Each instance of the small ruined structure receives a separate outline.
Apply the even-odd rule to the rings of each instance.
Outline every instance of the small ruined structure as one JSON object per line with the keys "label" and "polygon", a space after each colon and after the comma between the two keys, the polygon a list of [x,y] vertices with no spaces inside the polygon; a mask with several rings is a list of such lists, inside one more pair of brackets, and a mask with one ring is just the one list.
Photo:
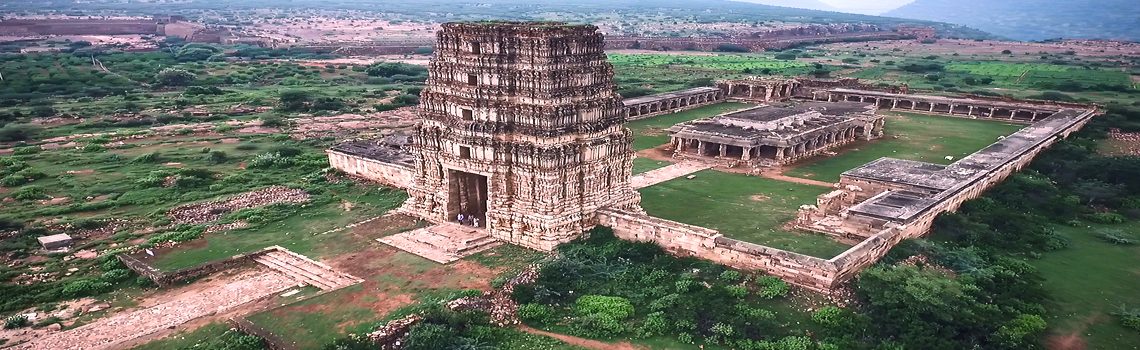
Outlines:
{"label": "small ruined structure", "polygon": [[72,239],[69,235],[65,234],[57,234],[46,236],[36,238],[43,248],[47,250],[51,250],[62,249],[70,247],[73,243]]}
{"label": "small ruined structure", "polygon": [[614,92],[613,69],[606,61],[601,34],[592,25],[571,25],[559,22],[467,22],[444,24],[437,36],[436,54],[429,67],[431,77],[421,95],[421,122],[416,125],[409,149],[415,159],[413,183],[408,187],[409,198],[400,211],[438,223],[455,220],[459,215],[476,218],[496,239],[540,250],[550,250],[560,243],[568,242],[596,224],[594,214],[601,207],[608,206],[640,211],[640,196],[630,185],[633,158],[632,133],[626,128],[620,96]]}
{"label": "small ruined structure", "polygon": [[717,87],[723,91],[726,96],[730,99],[746,102],[759,103],[766,102],[781,101],[792,97],[794,91],[800,84],[798,80],[791,79],[764,77],[749,77],[749,78],[737,80],[721,80],[716,82]]}
{"label": "small ruined structure", "polygon": [[725,95],[720,89],[712,87],[698,87],[684,90],[626,99],[623,100],[623,113],[627,120],[637,120],[690,109],[725,101]]}
{"label": "small ruined structure", "polygon": [[831,103],[807,102],[787,107],[763,106],[702,119],[681,123],[669,128],[672,144],[678,155],[739,160],[756,165],[772,165],[787,164],[860,140],[869,140],[883,136],[884,117],[875,114],[877,110],[873,104],[852,102]]}

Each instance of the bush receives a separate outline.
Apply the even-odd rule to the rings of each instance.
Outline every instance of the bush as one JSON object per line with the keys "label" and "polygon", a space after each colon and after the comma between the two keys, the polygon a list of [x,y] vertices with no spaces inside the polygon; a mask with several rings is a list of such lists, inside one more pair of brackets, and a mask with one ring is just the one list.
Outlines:
{"label": "bush", "polygon": [[92,279],[84,279],[67,283],[61,291],[62,295],[69,298],[75,298],[89,296],[103,293],[110,290],[112,286],[110,283]]}
{"label": "bush", "polygon": [[28,320],[27,316],[22,314],[18,314],[9,317],[5,319],[5,324],[4,329],[14,329],[21,328],[27,325]]}
{"label": "bush", "polygon": [[1122,325],[1128,328],[1133,330],[1140,331],[1140,317],[1122,317]]}
{"label": "bush", "polygon": [[46,197],[46,192],[43,188],[36,186],[26,186],[12,192],[12,197],[18,200],[25,201],[35,200],[40,199]]}
{"label": "bush", "polygon": [[575,308],[578,313],[582,315],[601,314],[611,317],[617,320],[623,320],[633,315],[634,309],[630,301],[624,298],[595,295],[588,295],[580,298],[576,301]]}
{"label": "bush", "polygon": [[278,153],[265,153],[257,156],[248,162],[247,163],[247,168],[255,169],[260,168],[284,168],[293,165],[293,161],[289,157],[284,157]]}
{"label": "bush", "polygon": [[737,298],[742,298],[746,297],[749,293],[746,287],[740,286],[727,286],[725,288],[730,295]]}
{"label": "bush", "polygon": [[554,316],[554,311],[549,307],[538,304],[530,303],[519,306],[518,315],[521,319],[542,324],[551,320]]}
{"label": "bush", "polygon": [[1084,219],[1094,222],[1104,224],[1115,224],[1124,223],[1125,219],[1122,215],[1115,213],[1091,213],[1083,216]]}
{"label": "bush", "polygon": [[42,129],[42,128],[33,125],[25,124],[7,124],[0,128],[0,142],[7,142],[24,141],[36,138]]}
{"label": "bush", "polygon": [[1107,230],[1096,233],[1097,238],[1109,243],[1123,245],[1133,245],[1137,243],[1137,240],[1131,236],[1118,231],[1112,230]]}
{"label": "bush", "polygon": [[194,74],[186,70],[178,68],[164,68],[156,74],[155,79],[156,82],[161,85],[172,86],[178,86],[187,85],[193,81],[196,77]]}
{"label": "bush", "polygon": [[608,338],[617,336],[626,331],[626,327],[622,322],[604,314],[592,314],[574,318],[571,322],[570,326],[572,331],[577,335],[592,338]]}
{"label": "bush", "polygon": [[41,148],[36,146],[27,146],[25,147],[16,147],[12,154],[15,155],[29,155],[39,153],[41,150]]}
{"label": "bush", "polygon": [[769,276],[761,277],[756,280],[756,284],[760,285],[763,289],[757,294],[761,297],[767,299],[771,299],[785,296],[789,290],[789,285],[777,277]]}
{"label": "bush", "polygon": [[223,151],[218,151],[210,151],[205,157],[205,161],[211,164],[219,164],[226,163],[229,158],[227,154]]}
{"label": "bush", "polygon": [[27,183],[28,179],[23,176],[16,174],[11,175],[7,176],[0,179],[0,184],[4,187],[14,187],[23,185]]}
{"label": "bush", "polygon": [[172,231],[156,236],[152,237],[147,241],[148,243],[177,242],[187,241],[199,238],[205,231],[206,227],[203,225],[195,225],[179,224],[174,227]]}
{"label": "bush", "polygon": [[730,270],[726,270],[720,274],[719,279],[727,283],[737,283],[742,279],[742,275],[738,271]]}

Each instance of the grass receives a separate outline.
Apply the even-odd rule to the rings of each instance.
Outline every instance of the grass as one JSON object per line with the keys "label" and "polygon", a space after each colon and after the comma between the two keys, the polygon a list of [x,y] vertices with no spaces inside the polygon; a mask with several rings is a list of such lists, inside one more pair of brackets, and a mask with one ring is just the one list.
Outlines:
{"label": "grass", "polygon": [[[824,159],[787,171],[784,175],[837,183],[841,173],[882,157],[888,157],[942,164],[949,164],[963,157],[973,153],[997,141],[999,137],[1011,134],[1022,128],[1022,125],[989,120],[982,120],[893,112],[887,118],[885,128],[886,135],[881,139],[869,144],[858,146],[838,156]],[[945,156],[951,156],[953,160],[947,160]]]}
{"label": "grass", "polygon": [[720,103],[712,105],[705,106],[677,113],[670,114],[634,121],[627,123],[627,127],[631,129],[635,137],[634,144],[634,150],[643,150],[653,148],[669,142],[669,137],[666,129],[678,123],[712,116],[753,106],[748,104],[736,103]]}
{"label": "grass", "polygon": [[133,350],[156,350],[179,349],[192,349],[197,347],[206,345],[219,338],[232,328],[228,325],[223,323],[210,323],[189,332],[184,331],[173,334],[165,338],[153,341],[131,348]]}
{"label": "grass", "polygon": [[383,317],[371,309],[360,306],[350,302],[342,302],[348,294],[360,293],[363,287],[359,284],[315,297],[277,309],[247,316],[247,320],[279,336],[285,341],[304,349],[315,349],[342,336],[347,332],[361,332],[351,326],[378,320]]}
{"label": "grass", "polygon": [[341,193],[336,197],[353,204],[352,209],[346,211],[344,202],[337,201],[320,205],[303,206],[294,214],[280,221],[252,227],[204,235],[203,242],[185,244],[156,258],[154,266],[165,271],[171,271],[261,249],[269,246],[278,245],[300,254],[317,259],[342,253],[359,248],[360,238],[342,231],[326,234],[320,233],[384,214],[400,204],[405,194],[400,191],[368,191],[355,189],[347,193]]}
{"label": "grass", "polygon": [[797,234],[782,230],[780,226],[794,219],[799,206],[814,203],[818,196],[831,190],[827,187],[800,184],[711,170],[696,172],[694,179],[678,178],[656,185],[641,189],[643,208],[651,215],[688,224],[716,229],[728,237],[771,247],[824,258],[829,258],[851,247],[821,235],[811,234]]}
{"label": "grass", "polygon": [[673,162],[661,161],[648,158],[639,157],[634,160],[633,170],[633,174],[639,174],[643,173],[668,166]]}
{"label": "grass", "polygon": [[1112,245],[1097,238],[1096,232],[1106,229],[1119,230],[1140,238],[1140,225],[1133,223],[1116,225],[1103,225],[1095,224],[1085,227],[1058,226],[1057,231],[1070,238],[1071,247],[1059,251],[1046,253],[1041,259],[1031,261],[1047,280],[1043,283],[1053,297],[1045,306],[1047,310],[1048,334],[1052,336],[1063,336],[1074,334],[1086,339],[1088,349],[1107,350],[1119,350],[1140,349],[1140,332],[1122,327],[1119,317],[1111,315],[1121,304],[1133,309],[1140,308],[1140,245]]}

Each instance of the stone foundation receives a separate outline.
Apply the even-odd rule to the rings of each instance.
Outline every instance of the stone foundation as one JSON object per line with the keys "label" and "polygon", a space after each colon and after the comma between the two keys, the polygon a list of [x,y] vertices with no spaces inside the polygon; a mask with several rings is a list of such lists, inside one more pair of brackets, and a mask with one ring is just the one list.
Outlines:
{"label": "stone foundation", "polygon": [[380,161],[380,160],[367,158],[330,150],[326,152],[328,154],[331,167],[342,171],[346,173],[362,177],[386,185],[403,189],[409,188],[412,184],[414,173],[412,168],[406,165]]}

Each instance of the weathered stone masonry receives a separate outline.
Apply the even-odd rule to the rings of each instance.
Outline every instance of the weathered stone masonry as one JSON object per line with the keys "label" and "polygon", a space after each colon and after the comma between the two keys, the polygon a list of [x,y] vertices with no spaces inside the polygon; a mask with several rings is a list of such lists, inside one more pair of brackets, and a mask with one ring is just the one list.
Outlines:
{"label": "weathered stone masonry", "polygon": [[604,205],[639,211],[640,196],[630,185],[633,158],[632,135],[625,125],[620,96],[614,93],[613,70],[602,49],[602,37],[594,26],[547,22],[475,22],[445,24],[437,36],[436,55],[429,67],[431,75],[420,100],[422,121],[416,126],[410,148],[415,161],[413,183],[408,187],[409,197],[401,211],[438,223],[452,220],[460,214],[482,218],[489,233],[497,239],[545,251],[573,239],[595,225],[594,213]]}

